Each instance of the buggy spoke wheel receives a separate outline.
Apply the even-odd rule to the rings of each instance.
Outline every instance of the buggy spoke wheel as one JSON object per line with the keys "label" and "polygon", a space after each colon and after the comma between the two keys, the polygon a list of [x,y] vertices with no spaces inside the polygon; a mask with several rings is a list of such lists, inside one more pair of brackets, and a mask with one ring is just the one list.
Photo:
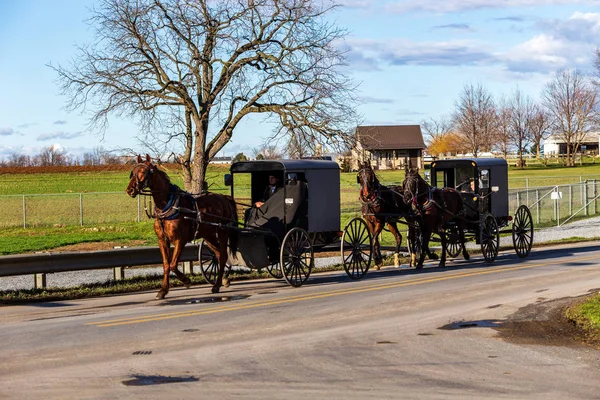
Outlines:
{"label": "buggy spoke wheel", "polygon": [[293,287],[299,287],[308,279],[314,265],[314,254],[311,242],[308,233],[303,229],[295,227],[288,232],[285,236],[282,243],[280,255],[281,269],[284,279]]}
{"label": "buggy spoke wheel", "polygon": [[361,279],[367,272],[370,266],[372,255],[372,237],[368,229],[366,222],[360,217],[356,217],[349,221],[344,230],[341,243],[341,255],[344,268],[348,276],[352,279]]}
{"label": "buggy spoke wheel", "polygon": [[412,226],[415,232],[414,233],[415,238],[411,240],[410,227],[407,234],[408,245],[408,249],[411,255],[411,267],[417,267],[417,265],[413,265],[413,258],[418,263],[422,255],[423,249],[423,240],[422,231],[419,224],[417,223]]}
{"label": "buggy spoke wheel", "polygon": [[531,250],[533,241],[534,229],[531,213],[528,207],[522,204],[517,210],[513,219],[512,234],[513,245],[516,253],[519,257],[524,258],[528,256]]}
{"label": "buggy spoke wheel", "polygon": [[481,249],[484,257],[487,262],[493,262],[496,258],[498,253],[499,247],[499,232],[497,222],[495,218],[491,214],[487,214],[484,218],[483,222],[481,225],[480,237],[481,243]]}
{"label": "buggy spoke wheel", "polygon": [[266,267],[267,271],[273,278],[277,279],[281,279],[283,278],[283,274],[280,267],[280,264],[281,263],[277,262],[273,264],[270,264]]}
{"label": "buggy spoke wheel", "polygon": [[448,257],[452,258],[456,258],[460,254],[462,247],[460,241],[458,226],[452,224],[445,230],[446,240],[446,248],[445,250]]}
{"label": "buggy spoke wheel", "polygon": [[[219,266],[218,259],[216,255],[207,245],[202,239],[199,248],[199,260],[201,273],[205,280],[212,285],[215,285],[218,274]],[[226,265],[224,276],[228,275],[230,267]]]}

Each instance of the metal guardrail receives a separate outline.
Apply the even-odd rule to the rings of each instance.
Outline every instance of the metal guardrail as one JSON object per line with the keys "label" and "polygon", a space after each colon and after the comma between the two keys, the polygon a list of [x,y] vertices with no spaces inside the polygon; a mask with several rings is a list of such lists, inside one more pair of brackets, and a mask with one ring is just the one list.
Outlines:
{"label": "metal guardrail", "polygon": [[[59,272],[114,268],[120,268],[130,266],[151,265],[162,264],[162,258],[158,246],[154,247],[140,247],[82,252],[50,253],[0,256],[0,277],[20,275],[54,273]],[[180,258],[180,262],[189,262],[198,261],[198,245],[187,245],[184,249]]]}

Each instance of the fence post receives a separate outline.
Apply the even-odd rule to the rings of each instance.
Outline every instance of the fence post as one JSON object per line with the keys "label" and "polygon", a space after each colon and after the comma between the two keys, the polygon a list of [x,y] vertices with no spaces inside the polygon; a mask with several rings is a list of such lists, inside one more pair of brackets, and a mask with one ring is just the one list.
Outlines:
{"label": "fence post", "polygon": [[125,276],[124,267],[117,267],[113,268],[113,276],[115,281],[121,281],[125,279]]}
{"label": "fence post", "polygon": [[46,278],[46,274],[44,273],[38,273],[34,274],[34,288],[37,289],[41,289],[46,288],[47,283]]}
{"label": "fence post", "polygon": [[539,189],[536,189],[535,194],[536,192],[536,220],[537,218],[536,224],[540,225],[540,210],[539,193]]}
{"label": "fence post", "polygon": [[82,193],[80,193],[79,196],[80,215],[80,226],[83,226],[83,202]]}
{"label": "fence post", "polygon": [[193,274],[193,262],[189,261],[186,261],[182,262],[182,272],[187,275],[192,274]]}
{"label": "fence post", "polygon": [[[592,179],[592,198],[595,198],[596,196],[596,178]],[[594,199],[593,204],[593,214],[595,215],[597,212],[596,206],[596,202]]]}
{"label": "fence post", "polygon": [[[125,268],[127,267],[114,267],[113,270],[113,275],[114,281],[120,281],[125,279]],[[128,246],[113,246],[113,250],[114,249],[128,248]]]}
{"label": "fence post", "polygon": [[530,204],[529,199],[529,178],[526,178],[526,203],[524,204],[528,205]]}
{"label": "fence post", "polygon": [[26,208],[26,197],[27,196],[23,195],[23,228],[26,228],[26,213],[27,215]]}
{"label": "fence post", "polygon": [[582,202],[584,206],[584,215],[587,216],[588,216],[588,212],[587,199],[588,198],[587,179],[583,184],[583,202]]}
{"label": "fence post", "polygon": [[556,201],[557,207],[557,226],[560,227],[560,196],[559,196]]}
{"label": "fence post", "polygon": [[572,185],[569,185],[569,216],[573,215],[572,214],[572,205],[573,201],[572,194]]}

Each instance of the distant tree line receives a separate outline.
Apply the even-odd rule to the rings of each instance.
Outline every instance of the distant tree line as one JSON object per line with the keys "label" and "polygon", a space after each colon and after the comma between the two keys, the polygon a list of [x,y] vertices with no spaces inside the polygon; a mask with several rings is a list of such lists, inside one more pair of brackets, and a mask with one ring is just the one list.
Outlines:
{"label": "distant tree line", "polygon": [[[535,154],[539,159],[543,142],[553,133],[566,145],[565,164],[574,167],[575,161],[574,155],[580,150],[582,143],[588,134],[600,131],[600,111],[599,82],[577,70],[559,70],[544,87],[537,102],[517,88],[509,95],[495,99],[485,87],[479,84],[466,84],[456,100],[454,112],[449,116],[423,121],[421,125],[428,145],[427,152],[435,156],[462,153],[470,153],[475,157],[485,152],[496,152],[502,155],[515,154],[519,157],[518,165],[524,166],[524,154]],[[600,76],[600,49],[595,52],[596,61],[594,65],[597,75]]]}
{"label": "distant tree line", "polygon": [[77,157],[67,154],[65,150],[55,146],[49,146],[42,149],[39,154],[31,155],[20,154],[15,152],[8,155],[6,159],[0,160],[0,167],[24,167],[47,166],[72,166],[113,165],[125,164],[127,160],[123,157],[115,155],[108,151],[101,148],[95,148],[93,151],[84,153],[81,157]]}

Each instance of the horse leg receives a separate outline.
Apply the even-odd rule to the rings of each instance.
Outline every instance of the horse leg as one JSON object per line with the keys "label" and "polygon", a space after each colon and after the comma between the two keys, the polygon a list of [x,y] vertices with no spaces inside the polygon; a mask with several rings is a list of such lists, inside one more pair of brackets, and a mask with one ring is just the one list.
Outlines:
{"label": "horse leg", "polygon": [[172,252],[170,266],[170,271],[174,273],[179,280],[183,283],[186,288],[189,288],[191,285],[191,280],[183,272],[179,271],[178,266],[179,259],[183,249],[185,245],[182,240],[178,240],[174,242],[174,248]]}
{"label": "horse leg", "polygon": [[[416,241],[416,229],[412,226],[412,222],[408,221],[408,228],[409,244],[412,243],[414,247],[414,245]],[[410,254],[410,266],[415,268],[417,267],[417,263],[416,254],[413,250],[410,245],[409,245],[408,249]]]}
{"label": "horse leg", "polygon": [[458,224],[457,224],[459,231],[459,236],[462,246],[463,253],[463,257],[466,261],[470,260],[470,256],[467,251],[466,246],[464,232],[464,224],[460,223]]}
{"label": "horse leg", "polygon": [[396,243],[396,245],[394,253],[394,267],[399,268],[401,264],[399,259],[399,255],[402,238],[402,236],[397,227],[396,223],[394,222],[388,222],[387,224],[390,231],[394,236]]}
{"label": "horse leg", "polygon": [[381,254],[380,247],[379,235],[383,228],[383,223],[377,221],[375,224],[373,234],[373,241],[374,263],[375,261],[374,270],[380,270],[382,265],[382,261],[383,259]]}
{"label": "horse leg", "polygon": [[164,298],[169,291],[170,255],[170,243],[166,239],[159,235],[159,247],[163,261],[163,282],[160,289],[155,298],[160,300]]}
{"label": "horse leg", "polygon": [[417,263],[415,267],[417,269],[422,269],[426,253],[428,253],[429,240],[430,240],[431,233],[428,227],[427,228],[425,224],[423,225],[422,236],[422,249],[421,254]]}
{"label": "horse leg", "polygon": [[447,246],[446,239],[445,230],[441,225],[438,229],[438,234],[440,237],[442,250],[441,259],[439,264],[438,267],[444,267],[446,262],[446,244]]}
{"label": "horse leg", "polygon": [[227,249],[228,242],[227,241],[227,233],[220,230],[217,233],[217,238],[219,246],[218,251],[215,252],[217,256],[219,263],[219,269],[217,277],[215,284],[212,289],[212,293],[219,293],[221,286],[223,286],[223,277],[226,266],[228,256]]}

